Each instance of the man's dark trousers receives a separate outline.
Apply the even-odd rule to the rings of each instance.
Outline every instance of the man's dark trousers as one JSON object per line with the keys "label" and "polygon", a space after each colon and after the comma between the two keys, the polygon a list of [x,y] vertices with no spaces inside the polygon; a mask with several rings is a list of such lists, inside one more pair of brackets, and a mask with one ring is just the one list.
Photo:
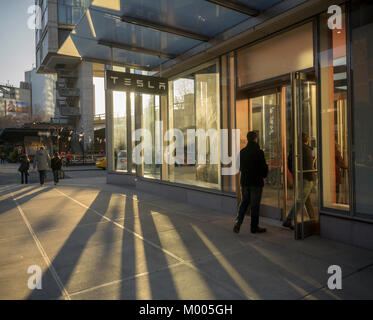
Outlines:
{"label": "man's dark trousers", "polygon": [[236,220],[236,225],[240,226],[243,222],[246,213],[249,207],[251,211],[251,230],[257,229],[259,224],[259,217],[260,205],[262,194],[262,187],[252,186],[241,186],[241,201],[238,213]]}
{"label": "man's dark trousers", "polygon": [[46,171],[44,170],[40,170],[42,171],[39,171],[40,184],[43,185],[44,185],[46,176]]}

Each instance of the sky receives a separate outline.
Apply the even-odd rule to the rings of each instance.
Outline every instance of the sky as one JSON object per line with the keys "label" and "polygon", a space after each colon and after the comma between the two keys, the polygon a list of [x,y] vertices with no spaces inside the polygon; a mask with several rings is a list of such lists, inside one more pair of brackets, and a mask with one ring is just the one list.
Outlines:
{"label": "sky", "polygon": [[19,87],[19,81],[24,81],[24,72],[31,70],[35,61],[35,41],[34,30],[30,30],[28,27],[28,21],[30,16],[27,11],[30,6],[34,4],[34,0],[0,0],[0,84],[7,84],[8,80],[11,85]]}

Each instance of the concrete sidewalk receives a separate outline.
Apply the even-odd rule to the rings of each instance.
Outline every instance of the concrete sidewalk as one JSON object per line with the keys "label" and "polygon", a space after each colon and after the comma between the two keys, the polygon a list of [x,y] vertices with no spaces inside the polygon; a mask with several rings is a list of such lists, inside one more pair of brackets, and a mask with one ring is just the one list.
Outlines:
{"label": "concrete sidewalk", "polygon": [[[0,299],[373,299],[373,252],[314,237],[301,241],[295,241],[291,232],[282,228],[269,225],[267,234],[255,235],[249,234],[249,220],[245,221],[239,236],[232,232],[232,216],[176,202],[138,191],[105,184],[105,177],[88,178],[63,180],[60,186],[0,186]],[[331,291],[327,288],[327,270],[330,265],[340,265],[343,271],[343,290]],[[43,271],[42,290],[31,291],[27,285],[29,275],[27,271],[30,265],[39,265]]]}

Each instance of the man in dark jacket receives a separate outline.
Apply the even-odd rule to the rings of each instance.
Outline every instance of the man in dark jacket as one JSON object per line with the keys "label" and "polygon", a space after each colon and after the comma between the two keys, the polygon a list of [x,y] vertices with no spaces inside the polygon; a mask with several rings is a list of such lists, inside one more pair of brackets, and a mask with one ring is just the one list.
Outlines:
{"label": "man in dark jacket", "polygon": [[62,161],[58,153],[56,152],[54,155],[54,156],[51,161],[51,168],[53,172],[54,180],[54,184],[57,185],[59,181],[59,176],[62,165]]}
{"label": "man in dark jacket", "polygon": [[[311,219],[313,218],[314,214],[314,210],[310,196],[313,188],[314,182],[314,173],[312,172],[314,169],[314,159],[312,153],[312,148],[310,145],[310,139],[308,134],[302,132],[302,147],[303,169],[304,173],[303,174],[303,199],[305,203],[308,213]],[[290,211],[285,222],[284,221],[283,226],[289,228],[293,231],[294,227],[292,221],[294,218],[295,210],[295,206],[293,206]],[[290,165],[289,159],[293,157],[290,154],[288,161],[289,170],[293,173],[292,161]],[[298,208],[299,210],[299,206],[300,208],[299,203]]]}
{"label": "man in dark jacket", "polygon": [[262,233],[267,230],[259,227],[259,214],[262,191],[264,184],[264,180],[267,176],[268,172],[268,167],[264,156],[264,152],[260,149],[258,142],[258,137],[256,132],[252,131],[247,134],[248,145],[240,151],[240,167],[241,177],[240,181],[241,187],[241,202],[233,231],[238,234],[246,212],[250,205],[251,213],[251,233]]}
{"label": "man in dark jacket", "polygon": [[28,179],[29,173],[30,163],[29,159],[27,155],[22,155],[20,161],[20,166],[18,170],[21,174],[21,184],[28,184]]}

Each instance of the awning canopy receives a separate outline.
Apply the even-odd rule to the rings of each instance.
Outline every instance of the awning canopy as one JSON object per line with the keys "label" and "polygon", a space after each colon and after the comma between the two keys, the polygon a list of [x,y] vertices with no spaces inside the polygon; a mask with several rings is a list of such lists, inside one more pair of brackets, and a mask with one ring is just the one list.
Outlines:
{"label": "awning canopy", "polygon": [[252,19],[274,5],[281,2],[280,0],[145,0],[93,0],[91,5],[59,50],[59,54],[77,57],[88,60],[106,63],[113,63],[146,70],[154,70],[164,63],[179,56],[202,43],[216,39],[221,34],[245,21]]}

